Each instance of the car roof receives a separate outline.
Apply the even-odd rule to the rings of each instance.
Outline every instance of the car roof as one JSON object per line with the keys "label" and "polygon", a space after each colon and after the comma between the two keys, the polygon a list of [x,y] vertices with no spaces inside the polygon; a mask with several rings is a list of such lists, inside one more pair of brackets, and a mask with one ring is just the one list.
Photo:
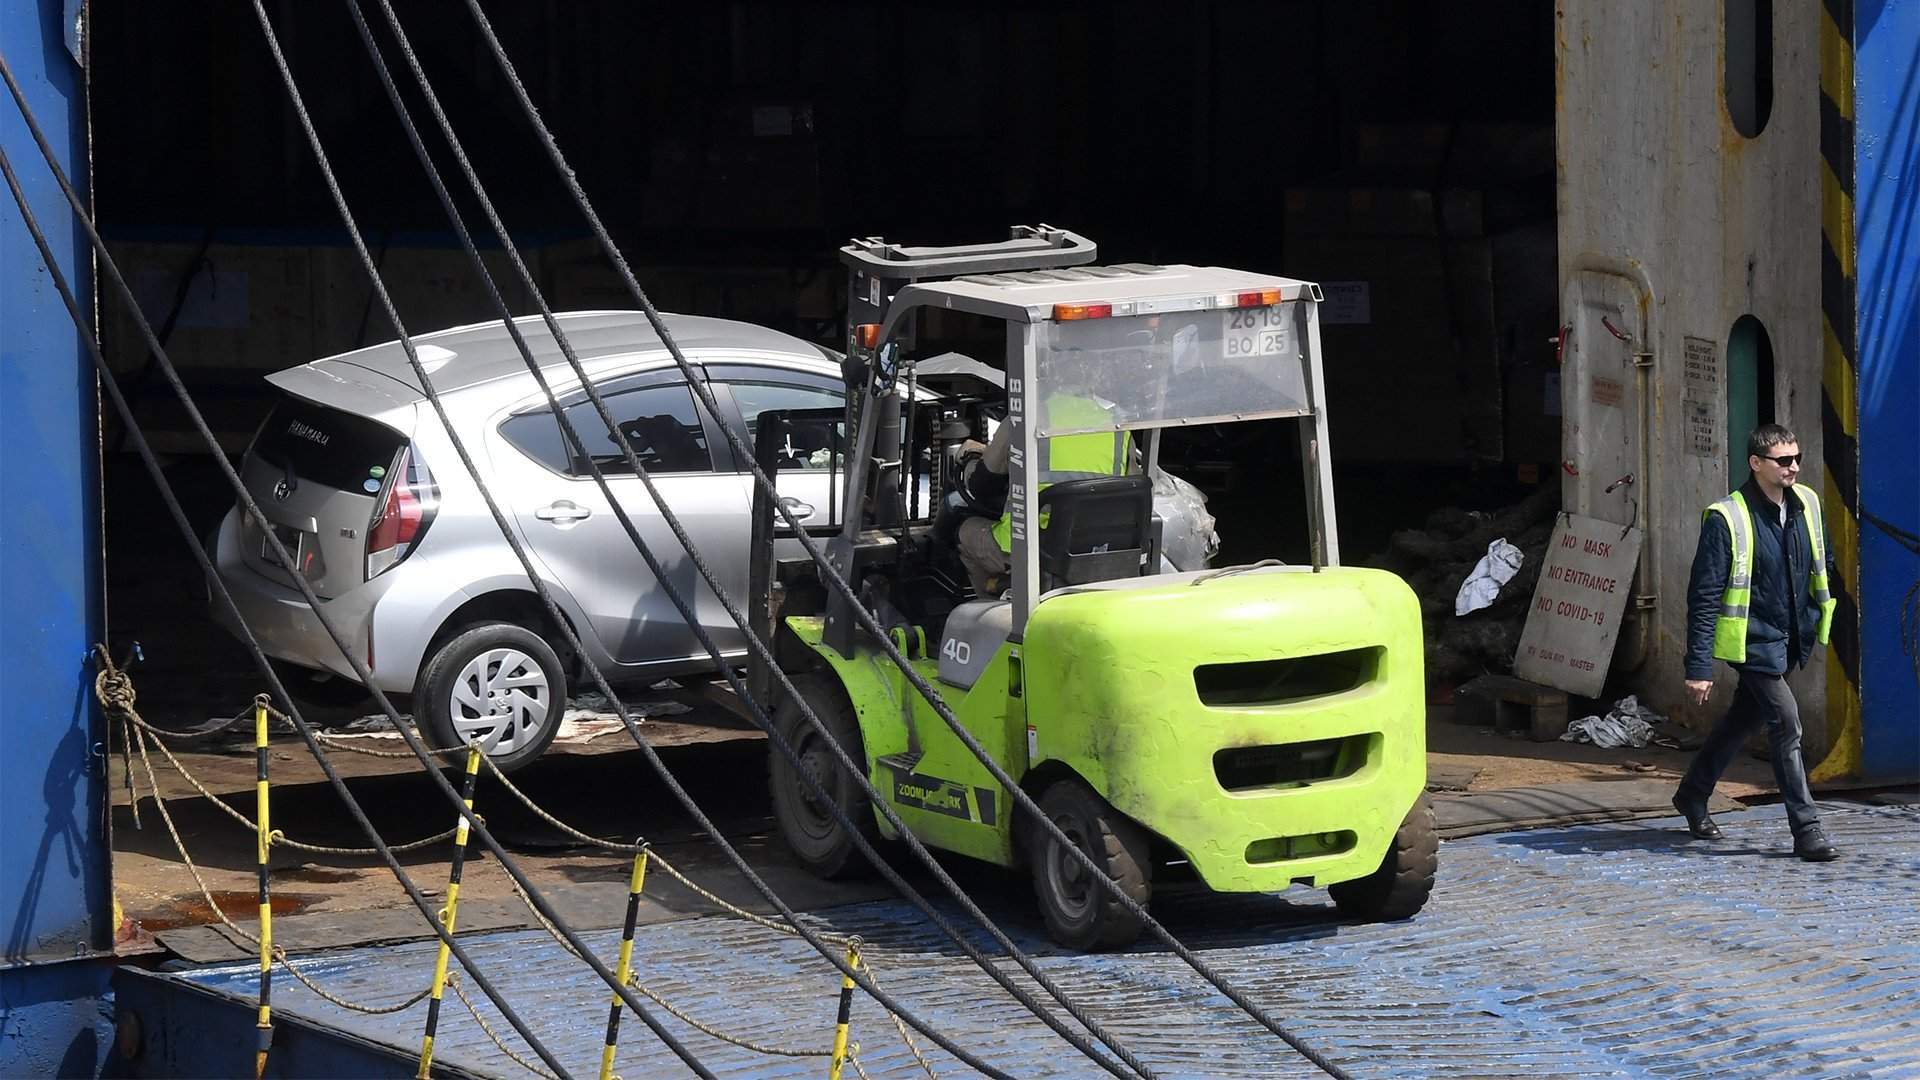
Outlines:
{"label": "car roof", "polygon": [[[525,360],[500,319],[412,336],[416,352],[438,392],[445,394],[527,371]],[[642,311],[577,311],[554,316],[576,356],[591,373],[604,361],[665,350],[661,340]],[[750,323],[691,315],[665,314],[661,318],[676,344],[685,352],[720,350],[789,355],[815,361],[823,360],[821,351],[799,338]],[[335,370],[347,365],[367,370],[419,393],[425,393],[398,340],[318,360],[302,367]],[[541,368],[568,370],[566,361],[544,320],[538,315],[515,318],[514,323]]]}

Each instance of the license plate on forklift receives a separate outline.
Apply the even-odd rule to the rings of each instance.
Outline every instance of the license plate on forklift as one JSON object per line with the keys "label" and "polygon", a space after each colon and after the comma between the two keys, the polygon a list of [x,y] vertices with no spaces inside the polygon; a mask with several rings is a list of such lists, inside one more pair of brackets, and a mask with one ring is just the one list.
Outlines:
{"label": "license plate on forklift", "polygon": [[1252,357],[1285,355],[1289,350],[1292,314],[1287,305],[1233,309],[1223,312],[1222,347],[1226,357]]}

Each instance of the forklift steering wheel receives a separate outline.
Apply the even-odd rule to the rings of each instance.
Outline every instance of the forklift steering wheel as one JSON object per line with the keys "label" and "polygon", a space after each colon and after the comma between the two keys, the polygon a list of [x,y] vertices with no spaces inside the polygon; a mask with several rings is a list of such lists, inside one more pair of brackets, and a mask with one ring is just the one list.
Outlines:
{"label": "forklift steering wheel", "polygon": [[[981,455],[971,454],[962,460],[960,472],[960,482],[953,486],[965,510],[971,515],[994,518],[999,517],[1004,509],[1006,480],[987,471]],[[999,489],[998,498],[988,491],[979,490],[977,486],[983,483],[990,488],[997,479]]]}

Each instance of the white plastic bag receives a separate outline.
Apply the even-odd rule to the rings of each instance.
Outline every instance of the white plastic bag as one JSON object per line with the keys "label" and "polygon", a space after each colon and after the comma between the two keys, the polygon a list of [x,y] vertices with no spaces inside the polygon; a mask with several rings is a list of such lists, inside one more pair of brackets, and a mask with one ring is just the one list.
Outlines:
{"label": "white plastic bag", "polygon": [[1516,575],[1525,557],[1520,549],[1501,538],[1494,540],[1462,585],[1456,597],[1455,614],[1459,616],[1490,606],[1497,598],[1502,587]]}
{"label": "white plastic bag", "polygon": [[1206,510],[1206,496],[1190,483],[1162,469],[1155,468],[1152,473],[1153,510],[1162,520],[1161,556],[1180,571],[1206,570],[1211,559],[1218,553],[1220,542],[1213,515]]}

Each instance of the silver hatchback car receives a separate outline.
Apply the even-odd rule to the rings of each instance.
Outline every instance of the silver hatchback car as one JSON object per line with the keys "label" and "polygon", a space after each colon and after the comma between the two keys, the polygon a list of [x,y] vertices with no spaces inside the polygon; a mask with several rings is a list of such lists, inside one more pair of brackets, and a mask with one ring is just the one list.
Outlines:
{"label": "silver hatchback car", "polygon": [[[275,561],[256,525],[235,507],[214,535],[215,565],[257,638],[293,679],[289,689],[313,701],[365,693],[292,580],[303,576],[385,692],[410,695],[417,723],[436,746],[479,741],[501,768],[514,769],[538,756],[554,739],[581,656],[570,656],[458,457],[397,341],[286,369],[267,378],[282,395],[245,456],[242,476],[296,565]],[[712,670],[713,665],[627,538],[583,460],[570,456],[550,408],[501,323],[494,321],[414,337],[417,352],[474,462],[591,660],[612,677],[631,682]],[[564,334],[666,500],[732,596],[747,591],[751,477],[722,434],[731,425],[751,446],[758,416],[765,410],[841,408],[844,396],[838,359],[805,341],[755,325],[700,317],[666,316],[674,340],[707,377],[722,415],[708,416],[641,313],[612,311],[560,314]],[[618,499],[729,660],[745,659],[745,640],[686,557],[538,317],[517,321],[562,405],[594,455]],[[797,424],[782,450],[781,498],[810,524],[827,525],[841,427]]]}

